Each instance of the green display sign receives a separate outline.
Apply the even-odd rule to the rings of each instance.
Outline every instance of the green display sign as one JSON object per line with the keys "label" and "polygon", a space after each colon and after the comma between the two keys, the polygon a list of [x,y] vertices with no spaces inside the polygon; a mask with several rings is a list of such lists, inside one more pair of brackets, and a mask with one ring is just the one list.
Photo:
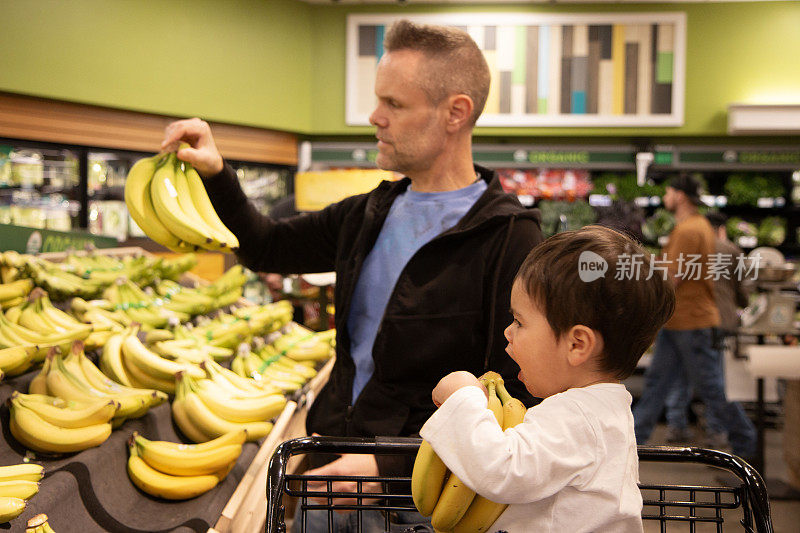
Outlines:
{"label": "green display sign", "polygon": [[12,250],[22,253],[61,252],[71,249],[78,250],[84,249],[88,244],[97,248],[110,248],[118,246],[118,242],[116,238],[95,235],[84,231],[66,232],[18,226],[14,225],[0,224],[0,251]]}
{"label": "green display sign", "polygon": [[[679,167],[715,168],[724,169],[737,169],[792,170],[800,168],[800,147],[774,147],[761,149],[752,147],[728,147],[717,146],[713,147],[675,147],[673,152],[665,151],[656,154],[655,165],[672,165]],[[666,154],[670,154],[670,160],[666,159]]]}

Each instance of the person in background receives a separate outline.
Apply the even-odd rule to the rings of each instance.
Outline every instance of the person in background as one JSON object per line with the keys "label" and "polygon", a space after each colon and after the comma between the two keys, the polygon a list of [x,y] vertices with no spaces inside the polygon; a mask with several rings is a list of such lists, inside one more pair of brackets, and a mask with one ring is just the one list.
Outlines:
{"label": "person in background", "polygon": [[[647,269],[649,258],[642,247],[628,237],[609,228],[590,226],[557,234],[532,250],[521,267],[511,291],[512,322],[505,331],[508,352],[520,367],[520,377],[531,394],[545,399],[526,413],[522,423],[503,431],[487,407],[486,390],[472,374],[458,371],[445,376],[431,393],[438,409],[422,428],[421,434],[448,467],[467,486],[491,501],[510,504],[489,530],[512,533],[547,532],[642,532],[642,498],[638,485],[638,457],[630,407],[632,397],[621,382],[633,373],[640,358],[674,310],[675,298],[672,284],[664,276],[616,278],[618,261],[625,255],[642,255]],[[607,274],[595,279],[585,279],[579,271],[579,258],[588,251],[608,264]]]}
{"label": "person in background", "polygon": [[[740,323],[738,309],[748,306],[748,295],[742,280],[734,271],[738,258],[743,254],[742,250],[728,238],[726,226],[727,218],[724,214],[717,212],[710,212],[706,216],[715,233],[715,253],[718,267],[713,275],[715,300],[720,314],[720,325],[714,332],[715,348],[725,351],[736,351],[736,337]],[[685,443],[693,439],[688,427],[687,413],[693,394],[685,375],[681,375],[666,398],[667,443]],[[705,414],[705,434],[704,445],[714,449],[724,448],[727,443],[724,427],[710,412]]]}
{"label": "person in background", "polygon": [[[257,213],[242,191],[233,171],[218,153],[208,124],[196,118],[168,124],[162,146],[169,150],[185,140],[192,147],[177,150],[177,156],[197,168],[221,219],[239,238],[238,260],[254,271],[286,273],[336,272],[336,361],[328,381],[308,411],[307,434],[355,437],[414,436],[434,410],[428,395],[440,378],[458,368],[479,374],[491,369],[503,375],[511,392],[530,405],[535,402],[516,377],[519,369],[505,351],[503,331],[510,318],[508,303],[513,277],[528,252],[542,240],[538,212],[524,208],[514,196],[504,193],[496,173],[472,163],[472,131],[487,99],[491,73],[480,49],[467,33],[457,28],[419,25],[403,20],[388,29],[374,84],[378,103],[369,120],[377,128],[377,167],[403,173],[404,179],[379,184],[372,192],[345,199],[318,212],[278,221]],[[368,476],[410,474],[413,458],[347,454],[323,466],[316,463],[308,474]],[[336,514],[335,531],[355,530],[357,513]],[[317,512],[318,522],[307,529],[328,531],[327,512]],[[336,483],[335,490],[353,491],[356,483]],[[408,518],[394,516],[399,523],[414,523],[420,516]],[[383,524],[383,515],[372,511],[374,518]]]}
{"label": "person in background", "polygon": [[739,403],[729,403],[725,396],[725,387],[721,352],[714,345],[714,329],[720,325],[720,315],[715,301],[713,282],[707,275],[711,256],[715,250],[715,234],[708,220],[698,212],[700,197],[699,183],[689,175],[680,175],[671,180],[666,189],[664,207],[675,215],[676,224],[664,249],[664,262],[676,289],[676,305],[674,314],[657,336],[653,356],[645,374],[645,383],[642,395],[633,409],[637,442],[642,445],[647,442],[664,409],[666,396],[681,376],[685,376],[704,404],[707,415],[717,420],[726,433],[734,453],[747,460],[753,461],[756,450],[756,430]]}

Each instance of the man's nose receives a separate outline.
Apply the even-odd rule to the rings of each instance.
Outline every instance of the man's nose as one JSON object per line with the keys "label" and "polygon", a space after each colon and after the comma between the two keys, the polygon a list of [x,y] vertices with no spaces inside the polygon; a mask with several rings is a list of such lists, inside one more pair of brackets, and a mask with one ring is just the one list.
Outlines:
{"label": "man's nose", "polygon": [[369,119],[370,124],[377,127],[386,127],[386,121],[384,117],[380,113],[380,108],[377,106],[370,116]]}

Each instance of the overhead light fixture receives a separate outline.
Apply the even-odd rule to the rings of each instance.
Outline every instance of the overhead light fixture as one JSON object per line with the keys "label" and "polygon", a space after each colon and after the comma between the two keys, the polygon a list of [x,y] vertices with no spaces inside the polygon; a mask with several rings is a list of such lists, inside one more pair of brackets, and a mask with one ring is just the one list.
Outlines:
{"label": "overhead light fixture", "polygon": [[771,135],[776,134],[800,134],[800,104],[729,104],[728,109],[728,133],[732,135],[759,134]]}

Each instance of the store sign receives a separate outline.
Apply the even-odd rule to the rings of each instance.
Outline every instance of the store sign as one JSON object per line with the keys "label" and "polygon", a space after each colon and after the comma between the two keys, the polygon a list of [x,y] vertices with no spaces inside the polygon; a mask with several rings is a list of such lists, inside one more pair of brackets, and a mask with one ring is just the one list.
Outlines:
{"label": "store sign", "polygon": [[90,246],[97,248],[110,248],[118,246],[118,241],[114,238],[95,235],[84,232],[64,232],[18,226],[14,225],[0,224],[0,251],[14,250],[21,253],[60,252],[71,250],[80,250]]}
{"label": "store sign", "polygon": [[800,168],[800,147],[777,147],[762,149],[742,147],[737,148],[717,146],[718,147],[674,147],[672,152],[668,151],[659,152],[664,155],[670,154],[670,161],[656,153],[655,165],[674,163],[676,167],[687,166],[699,168],[707,167],[738,169],[775,169],[775,170]]}

